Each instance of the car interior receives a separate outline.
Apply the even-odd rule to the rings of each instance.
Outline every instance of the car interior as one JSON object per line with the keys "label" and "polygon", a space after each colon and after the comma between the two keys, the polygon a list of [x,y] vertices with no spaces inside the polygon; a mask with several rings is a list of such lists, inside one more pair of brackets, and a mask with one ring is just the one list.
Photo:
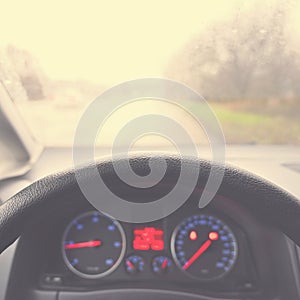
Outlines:
{"label": "car interior", "polygon": [[123,299],[190,300],[300,300],[300,94],[298,76],[300,72],[300,4],[296,1],[268,0],[264,2],[236,0],[224,1],[123,1],[59,2],[43,3],[33,0],[22,2],[14,1],[3,3],[4,10],[0,12],[0,34],[3,38],[0,53],[0,300],[119,300]]}

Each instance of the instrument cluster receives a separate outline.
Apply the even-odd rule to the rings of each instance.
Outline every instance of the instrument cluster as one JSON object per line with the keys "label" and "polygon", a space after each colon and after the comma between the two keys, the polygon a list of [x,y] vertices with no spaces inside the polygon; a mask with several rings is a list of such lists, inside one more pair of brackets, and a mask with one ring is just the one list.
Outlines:
{"label": "instrument cluster", "polygon": [[235,267],[239,254],[239,243],[233,228],[222,219],[210,213],[199,213],[181,217],[175,225],[167,220],[159,221],[149,224],[122,224],[112,218],[97,211],[89,211],[75,217],[65,229],[61,243],[63,261],[71,273],[80,278],[89,279],[107,278],[118,272],[130,278],[134,277],[139,278],[144,276],[162,278],[162,276],[172,278],[178,274],[185,278],[200,281],[211,282],[227,276]]}

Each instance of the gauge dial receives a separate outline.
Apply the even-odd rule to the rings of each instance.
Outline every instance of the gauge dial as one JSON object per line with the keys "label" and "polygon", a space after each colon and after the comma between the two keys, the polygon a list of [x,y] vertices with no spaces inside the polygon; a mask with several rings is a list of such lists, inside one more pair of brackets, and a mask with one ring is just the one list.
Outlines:
{"label": "gauge dial", "polygon": [[228,273],[232,268],[237,258],[238,249],[236,239],[230,228],[222,221],[214,216],[206,215],[197,215],[185,219],[174,231],[171,244],[173,256],[175,261],[180,268],[182,270],[189,275],[200,280],[211,280],[219,278]]}
{"label": "gauge dial", "polygon": [[143,271],[144,270],[144,266],[145,264],[143,258],[137,255],[133,255],[131,256],[130,256],[126,259],[125,264],[126,271],[131,274],[135,274]]}
{"label": "gauge dial", "polygon": [[64,233],[63,242],[63,257],[67,265],[71,271],[80,276],[86,278],[99,278],[107,275],[117,268],[124,256],[126,245],[126,241],[124,232],[119,222],[108,217],[96,211],[81,215],[71,222]]}
{"label": "gauge dial", "polygon": [[167,273],[170,268],[172,264],[171,260],[167,257],[163,256],[158,256],[154,258],[152,262],[152,269],[154,273],[159,274],[163,274]]}

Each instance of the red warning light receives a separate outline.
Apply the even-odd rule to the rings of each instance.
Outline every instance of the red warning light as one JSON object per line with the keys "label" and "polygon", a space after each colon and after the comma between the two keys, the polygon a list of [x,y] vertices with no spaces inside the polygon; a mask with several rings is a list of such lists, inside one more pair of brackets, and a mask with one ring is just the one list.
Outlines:
{"label": "red warning light", "polygon": [[209,235],[209,239],[213,241],[215,241],[219,239],[219,234],[216,232],[210,232]]}
{"label": "red warning light", "polygon": [[146,227],[142,229],[135,229],[134,232],[134,237],[133,246],[134,250],[152,250],[157,251],[164,250],[164,241],[163,239],[164,231],[160,229],[158,229],[151,227]]}
{"label": "red warning light", "polygon": [[194,241],[197,240],[198,236],[197,232],[193,230],[193,231],[190,232],[189,236],[190,240]]}

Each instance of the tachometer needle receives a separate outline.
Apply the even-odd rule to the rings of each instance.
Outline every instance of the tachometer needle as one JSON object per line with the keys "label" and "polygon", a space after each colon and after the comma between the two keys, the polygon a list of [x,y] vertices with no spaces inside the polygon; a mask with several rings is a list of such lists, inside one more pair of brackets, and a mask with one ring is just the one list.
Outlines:
{"label": "tachometer needle", "polygon": [[218,240],[219,236],[218,237],[218,233],[214,232],[210,232],[212,233],[209,233],[209,239],[202,244],[201,246],[191,258],[184,264],[182,268],[185,270],[187,270],[202,254],[211,246],[212,242],[213,241]]}
{"label": "tachometer needle", "polygon": [[102,244],[100,240],[93,240],[95,241],[84,242],[69,244],[65,245],[65,249],[68,250],[66,249],[71,249],[88,248],[98,247]]}

